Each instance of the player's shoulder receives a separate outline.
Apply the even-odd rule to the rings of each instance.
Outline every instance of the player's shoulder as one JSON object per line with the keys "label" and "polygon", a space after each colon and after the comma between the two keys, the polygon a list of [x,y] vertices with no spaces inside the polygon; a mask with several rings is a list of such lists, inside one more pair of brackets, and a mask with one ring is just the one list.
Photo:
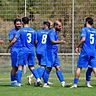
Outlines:
{"label": "player's shoulder", "polygon": [[94,29],[87,27],[83,27],[82,29],[81,27],[81,32],[85,32],[83,33],[87,32],[90,32],[90,29],[92,31]]}
{"label": "player's shoulder", "polygon": [[14,28],[12,28],[8,33],[9,35],[14,34],[16,33],[16,29]]}
{"label": "player's shoulder", "polygon": [[82,26],[81,31],[84,31],[88,29],[88,27],[83,27]]}
{"label": "player's shoulder", "polygon": [[55,32],[55,30],[56,29],[52,28],[51,27],[50,32]]}
{"label": "player's shoulder", "polygon": [[92,27],[92,30],[96,32],[96,28]]}
{"label": "player's shoulder", "polygon": [[40,29],[36,31],[39,33],[43,31],[43,30],[44,29]]}
{"label": "player's shoulder", "polygon": [[39,34],[48,34],[49,30],[47,29],[41,29],[36,32]]}
{"label": "player's shoulder", "polygon": [[36,30],[31,27],[29,27],[30,32],[36,32]]}
{"label": "player's shoulder", "polygon": [[33,28],[29,27],[24,27],[20,29],[20,32],[35,32],[35,30]]}
{"label": "player's shoulder", "polygon": [[55,29],[52,28],[52,30],[51,28],[48,34],[51,35],[55,35],[56,32]]}
{"label": "player's shoulder", "polygon": [[14,29],[13,27],[9,32],[9,33],[12,32],[16,31],[15,27]]}

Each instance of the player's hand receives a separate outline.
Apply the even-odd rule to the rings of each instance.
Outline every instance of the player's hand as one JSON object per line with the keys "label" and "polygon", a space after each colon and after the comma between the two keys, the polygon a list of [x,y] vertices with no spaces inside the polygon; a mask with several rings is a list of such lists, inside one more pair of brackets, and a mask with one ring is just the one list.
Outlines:
{"label": "player's hand", "polygon": [[2,40],[0,40],[0,44],[4,44],[4,41]]}
{"label": "player's hand", "polygon": [[79,53],[79,49],[78,46],[75,50],[76,53]]}
{"label": "player's hand", "polygon": [[63,40],[59,41],[62,43],[60,44],[65,44],[65,41]]}

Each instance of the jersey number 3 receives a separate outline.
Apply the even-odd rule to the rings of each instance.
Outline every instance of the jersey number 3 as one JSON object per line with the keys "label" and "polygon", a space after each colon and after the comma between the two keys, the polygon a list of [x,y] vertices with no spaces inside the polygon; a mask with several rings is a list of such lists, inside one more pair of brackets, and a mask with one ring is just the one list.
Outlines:
{"label": "jersey number 3", "polygon": [[90,44],[94,44],[94,34],[90,34]]}
{"label": "jersey number 3", "polygon": [[31,41],[31,33],[27,33],[27,42],[30,43]]}

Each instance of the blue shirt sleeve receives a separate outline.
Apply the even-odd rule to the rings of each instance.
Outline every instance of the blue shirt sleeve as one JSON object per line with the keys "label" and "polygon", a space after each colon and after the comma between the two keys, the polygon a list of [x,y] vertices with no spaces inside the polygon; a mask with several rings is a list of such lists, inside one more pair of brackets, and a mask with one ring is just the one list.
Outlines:
{"label": "blue shirt sleeve", "polygon": [[82,28],[81,31],[81,38],[84,37],[86,38],[86,32],[85,28]]}
{"label": "blue shirt sleeve", "polygon": [[15,37],[18,39],[20,36],[21,30],[18,30],[18,33],[17,31]]}
{"label": "blue shirt sleeve", "polygon": [[9,40],[12,40],[13,38],[13,34],[9,33],[8,36]]}
{"label": "blue shirt sleeve", "polygon": [[9,40],[12,40],[13,39],[15,35],[13,30],[11,30],[8,35]]}
{"label": "blue shirt sleeve", "polygon": [[54,40],[55,40],[55,36],[54,31],[50,31],[52,32],[49,32],[49,37],[51,41]]}

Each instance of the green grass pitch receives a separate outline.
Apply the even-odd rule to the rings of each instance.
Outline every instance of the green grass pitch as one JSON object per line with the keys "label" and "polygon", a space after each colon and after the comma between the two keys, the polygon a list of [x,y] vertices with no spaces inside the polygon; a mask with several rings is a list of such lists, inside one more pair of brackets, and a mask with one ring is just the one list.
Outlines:
{"label": "green grass pitch", "polygon": [[[19,87],[11,87],[10,84],[9,73],[3,74],[0,73],[0,96],[96,96],[96,80],[94,76],[92,76],[92,82],[91,84],[95,87],[91,88],[87,88],[85,84],[84,75],[85,74],[81,75],[81,76],[78,86],[78,88],[74,89],[69,88],[71,87],[64,87],[66,88],[61,87],[61,86],[55,74],[55,72],[52,72],[51,76],[50,77],[50,81],[54,83],[51,87],[51,88],[35,87],[34,87],[33,83],[35,79],[32,80],[32,85],[28,85],[27,82],[26,75],[27,77],[26,73],[25,76],[24,74],[22,79],[23,86]],[[70,74],[66,74],[65,72],[65,78],[66,82],[73,82],[73,78],[73,77],[75,77]]]}

